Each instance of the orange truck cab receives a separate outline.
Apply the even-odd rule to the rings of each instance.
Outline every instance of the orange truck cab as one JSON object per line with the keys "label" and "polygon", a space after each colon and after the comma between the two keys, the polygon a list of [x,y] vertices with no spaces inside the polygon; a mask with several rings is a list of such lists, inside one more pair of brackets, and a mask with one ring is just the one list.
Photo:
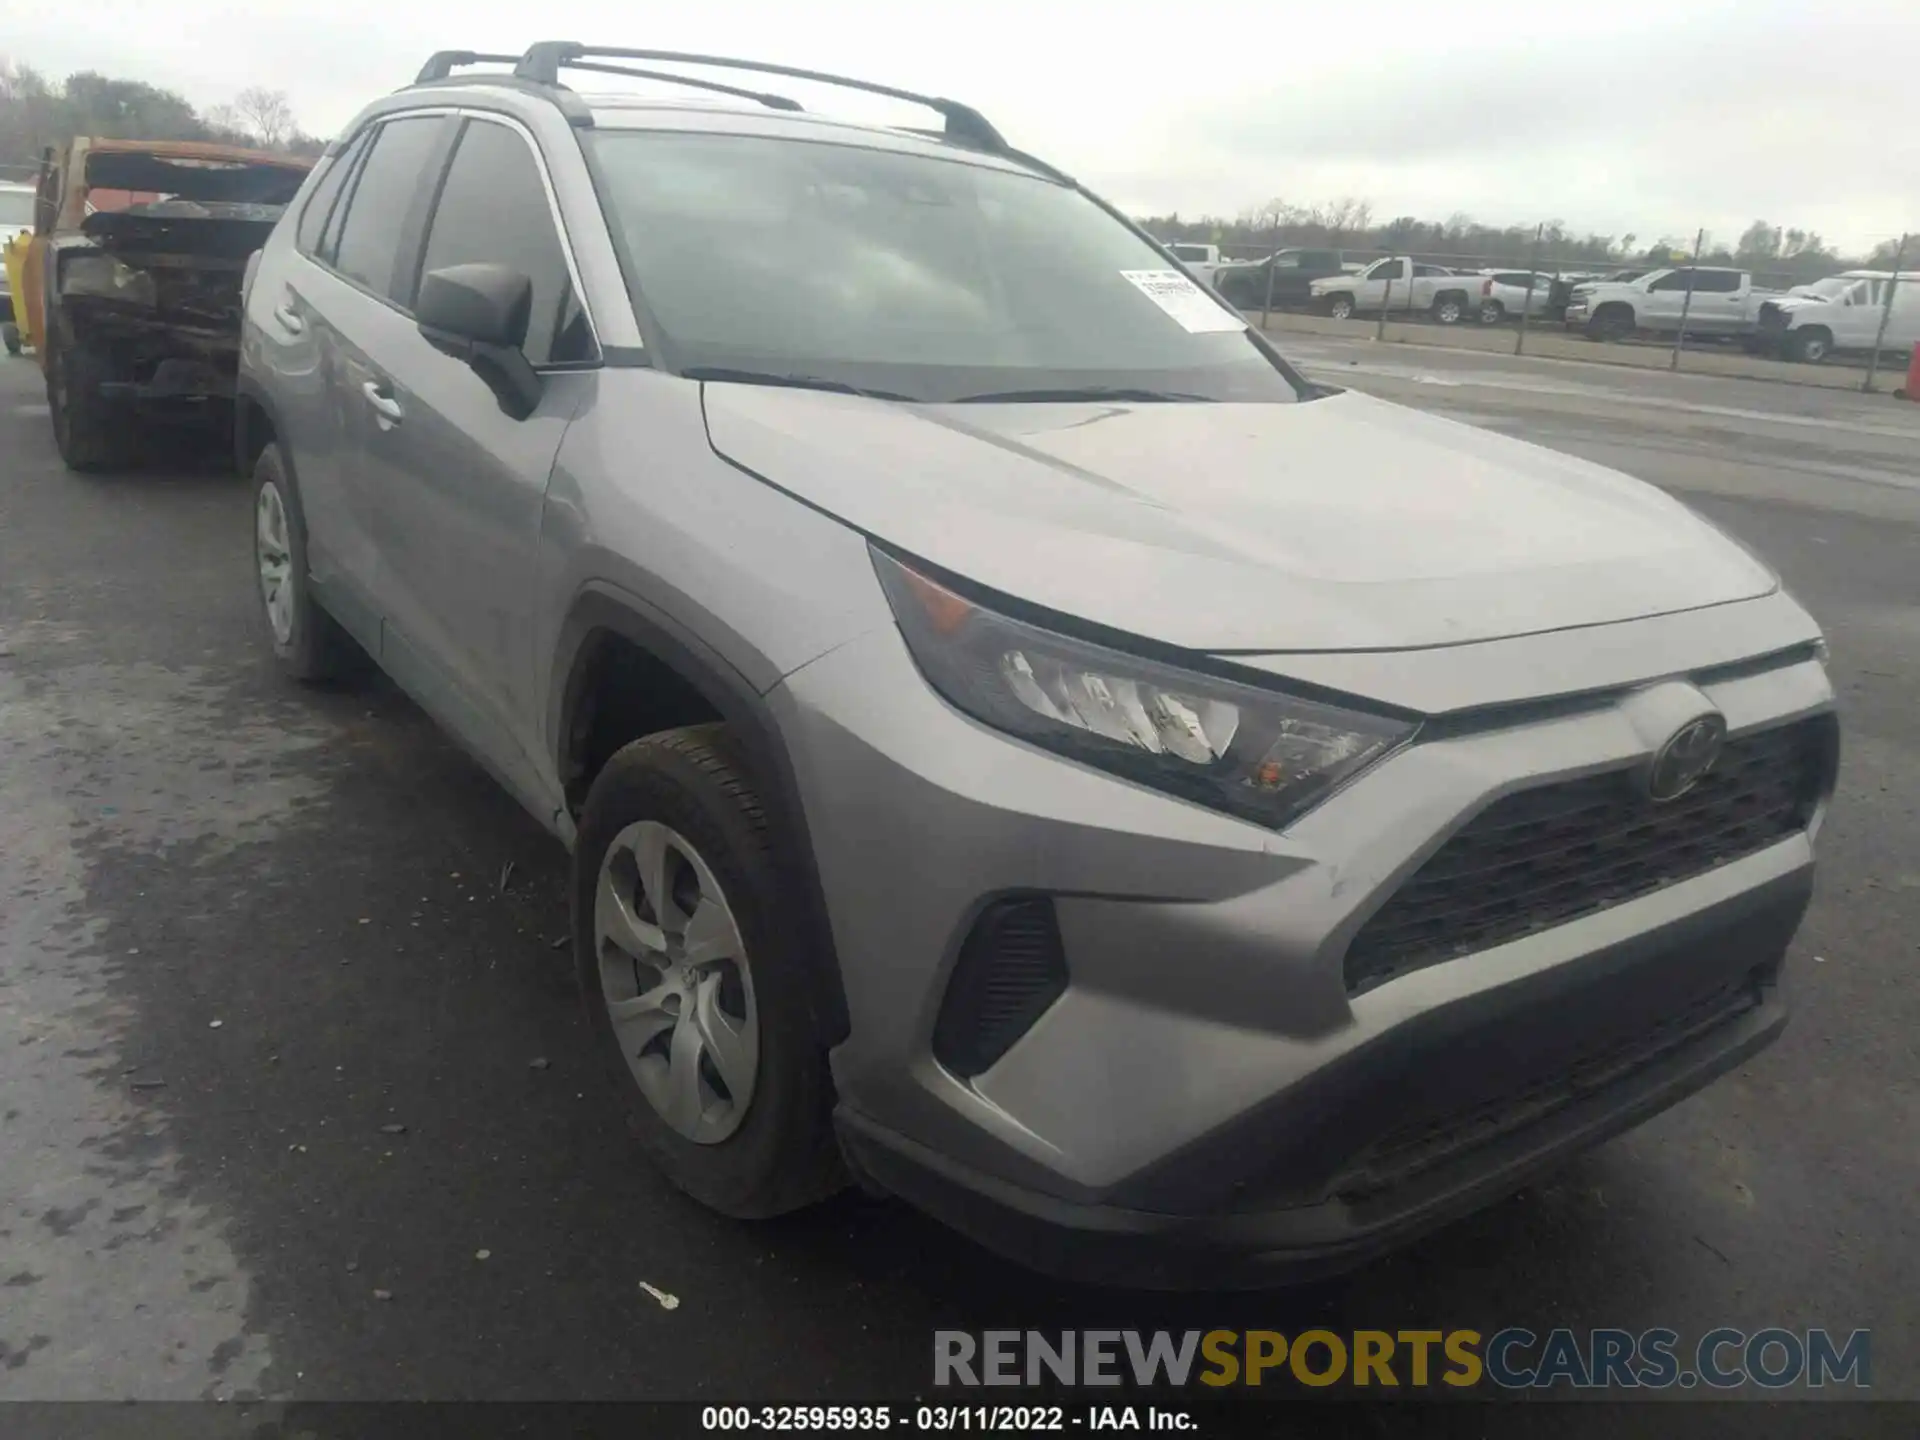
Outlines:
{"label": "orange truck cab", "polygon": [[230,414],[239,345],[242,283],[247,257],[260,246],[304,181],[312,160],[220,144],[79,138],[45,152],[34,196],[33,225],[13,291],[23,341],[32,345],[45,375],[56,443],[71,469],[103,469],[133,458],[149,422],[219,422]]}

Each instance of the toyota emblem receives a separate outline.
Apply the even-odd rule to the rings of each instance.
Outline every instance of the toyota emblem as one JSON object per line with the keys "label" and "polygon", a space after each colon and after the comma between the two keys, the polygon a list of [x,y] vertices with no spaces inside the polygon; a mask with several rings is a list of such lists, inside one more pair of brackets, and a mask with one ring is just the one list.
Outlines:
{"label": "toyota emblem", "polygon": [[1727,731],[1726,719],[1716,712],[1691,721],[1672,734],[1656,754],[1648,774],[1647,793],[1654,802],[1671,801],[1686,793],[1713,768],[1722,750]]}

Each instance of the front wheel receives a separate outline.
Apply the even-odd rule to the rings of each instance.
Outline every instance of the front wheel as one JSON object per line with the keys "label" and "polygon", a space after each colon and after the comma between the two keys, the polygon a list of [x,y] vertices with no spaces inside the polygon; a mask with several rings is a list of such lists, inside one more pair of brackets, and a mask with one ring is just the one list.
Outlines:
{"label": "front wheel", "polygon": [[780,844],[731,733],[719,724],[661,732],[618,750],[594,781],[582,815],[574,859],[573,920],[576,967],[591,1027],[641,1148],[673,1184],[717,1212],[743,1219],[772,1217],[824,1198],[846,1184],[831,1123],[832,1089],[824,1048],[816,1037],[807,990],[801,903],[778,860]]}
{"label": "front wheel", "polygon": [[12,357],[22,354],[22,341],[18,326],[12,322],[0,323],[0,343],[4,343],[5,352]]}
{"label": "front wheel", "polygon": [[1483,302],[1479,310],[1479,318],[1482,324],[1495,325],[1502,323],[1506,317],[1504,305],[1499,300],[1488,300]]}
{"label": "front wheel", "polygon": [[63,328],[53,333],[47,350],[45,378],[49,409],[57,451],[68,468],[78,473],[94,473],[123,467],[131,458],[135,419],[126,406],[108,401],[100,392],[100,385],[110,377],[101,359]]}
{"label": "front wheel", "polygon": [[1625,306],[1605,306],[1591,318],[1586,328],[1587,336],[1597,341],[1621,341],[1631,335],[1635,328],[1635,318]]}
{"label": "front wheel", "polygon": [[1337,294],[1328,302],[1328,315],[1337,320],[1346,320],[1352,318],[1355,312],[1354,298],[1349,294]]}
{"label": "front wheel", "polygon": [[1823,362],[1830,355],[1832,348],[1831,336],[1823,330],[1815,328],[1806,330],[1790,332],[1787,343],[1787,351],[1791,359],[1805,363],[1816,364]]}

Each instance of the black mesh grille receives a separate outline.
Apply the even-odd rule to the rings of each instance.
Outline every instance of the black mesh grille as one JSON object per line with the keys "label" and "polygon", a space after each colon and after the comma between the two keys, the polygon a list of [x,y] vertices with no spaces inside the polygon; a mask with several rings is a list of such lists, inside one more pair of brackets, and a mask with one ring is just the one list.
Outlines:
{"label": "black mesh grille", "polygon": [[936,1022],[932,1045],[936,1059],[957,1077],[970,1079],[995,1063],[1066,988],[1068,976],[1056,918],[1051,901],[1042,897],[995,902],[982,913],[964,942]]}
{"label": "black mesh grille", "polygon": [[1631,1077],[1694,1040],[1741,1017],[1760,1003],[1759,980],[1751,975],[1716,988],[1637,1034],[1570,1058],[1566,1066],[1516,1091],[1491,1098],[1471,1107],[1396,1129],[1368,1148],[1334,1187],[1345,1198],[1359,1198],[1391,1189],[1458,1155],[1492,1142]]}
{"label": "black mesh grille", "polygon": [[1763,848],[1806,826],[1825,783],[1831,747],[1830,721],[1821,718],[1730,739],[1710,773],[1676,801],[1655,805],[1635,788],[1630,772],[1614,772],[1518,793],[1496,802],[1445,843],[1359,931],[1344,962],[1347,990],[1355,994],[1417,969],[1509,941],[1645,894]]}

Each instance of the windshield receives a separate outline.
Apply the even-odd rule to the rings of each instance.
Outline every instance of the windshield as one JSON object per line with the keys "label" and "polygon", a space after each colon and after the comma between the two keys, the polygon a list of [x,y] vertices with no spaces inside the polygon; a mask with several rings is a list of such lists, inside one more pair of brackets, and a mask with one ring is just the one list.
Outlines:
{"label": "windshield", "polygon": [[34,196],[30,190],[0,190],[0,226],[11,227],[31,227],[33,223]]}
{"label": "windshield", "polygon": [[1202,291],[1143,240],[1085,196],[1051,180],[974,163],[815,141],[728,134],[595,130],[582,137],[595,153],[604,203],[637,302],[650,314],[672,367],[761,373],[937,403],[978,397],[1055,398],[1080,390],[1166,393],[1184,399],[1289,402],[1301,395],[1251,337],[1242,318]]}
{"label": "windshield", "polygon": [[1835,299],[1843,296],[1858,283],[1857,279],[1838,277],[1829,277],[1801,287],[1801,293],[1828,299]]}

